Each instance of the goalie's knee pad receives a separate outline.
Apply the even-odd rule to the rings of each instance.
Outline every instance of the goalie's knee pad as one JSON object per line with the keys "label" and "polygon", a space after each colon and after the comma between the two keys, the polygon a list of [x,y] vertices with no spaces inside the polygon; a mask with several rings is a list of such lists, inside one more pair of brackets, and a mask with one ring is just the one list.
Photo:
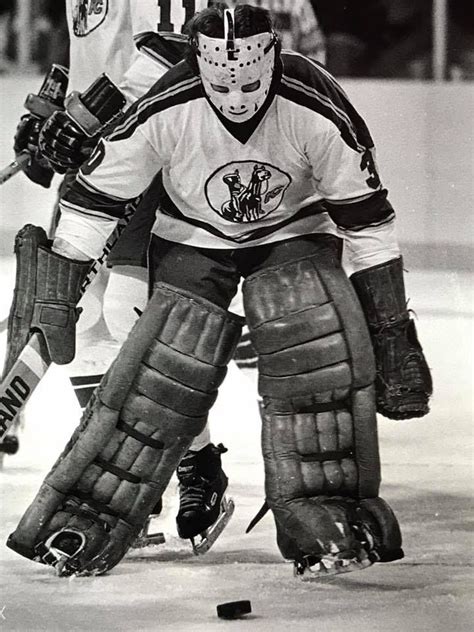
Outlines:
{"label": "goalie's knee pad", "polygon": [[56,566],[62,574],[104,573],[120,561],[164,490],[179,461],[194,437],[202,431],[240,335],[241,319],[200,298],[163,284],[158,284],[153,296],[86,410],[80,425],[7,543],[11,548],[31,559]]}
{"label": "goalie's knee pad", "polygon": [[[244,305],[252,339],[259,356],[259,389],[264,401],[263,428],[262,434],[267,502],[273,511],[280,531],[279,543],[284,556],[294,558],[296,549],[299,556],[319,556],[360,546],[351,526],[352,505],[362,498],[377,498],[379,489],[380,470],[373,384],[375,368],[367,326],[353,289],[339,263],[337,253],[330,240],[324,239],[315,255],[265,270],[249,277],[244,284]],[[386,546],[399,548],[399,541]],[[291,546],[280,545],[283,541],[292,542]]]}

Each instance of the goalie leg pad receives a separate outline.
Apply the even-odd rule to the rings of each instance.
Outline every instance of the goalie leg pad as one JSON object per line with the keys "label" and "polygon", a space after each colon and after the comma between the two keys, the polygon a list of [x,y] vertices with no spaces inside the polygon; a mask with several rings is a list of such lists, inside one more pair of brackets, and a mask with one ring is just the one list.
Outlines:
{"label": "goalie leg pad", "polygon": [[91,262],[82,262],[69,260],[51,251],[45,231],[41,227],[26,225],[16,234],[14,251],[16,255],[16,280],[13,300],[8,321],[7,354],[4,370],[5,376],[30,338],[32,331],[39,331],[46,346],[46,350],[52,361],[58,364],[66,364],[75,357],[75,326],[77,319],[76,305],[81,295],[81,287],[91,266]]}
{"label": "goalie leg pad", "polygon": [[375,369],[367,327],[353,288],[339,265],[335,249],[324,247],[315,255],[260,272],[248,278],[244,285],[244,304],[252,339],[259,356],[259,388],[264,400],[262,441],[265,467],[265,483],[267,502],[273,511],[279,530],[279,542],[283,555],[291,559],[313,556],[317,558],[339,552],[362,554],[363,547],[352,527],[354,508],[361,498],[377,498],[379,489],[380,468],[373,385]]}
{"label": "goalie leg pad", "polygon": [[[7,543],[11,548],[32,559],[55,565],[62,574],[85,574],[106,572],[120,561],[165,489],[178,463],[194,437],[201,432],[240,335],[242,320],[203,299],[164,284],[158,284],[153,296],[84,413],[81,423]],[[71,555],[71,543],[81,549]]]}

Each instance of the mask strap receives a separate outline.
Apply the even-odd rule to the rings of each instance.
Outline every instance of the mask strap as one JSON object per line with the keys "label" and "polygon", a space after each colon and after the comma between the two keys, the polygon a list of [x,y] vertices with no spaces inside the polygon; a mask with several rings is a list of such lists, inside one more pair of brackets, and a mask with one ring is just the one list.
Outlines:
{"label": "mask strap", "polygon": [[224,38],[226,43],[227,59],[230,61],[236,61],[235,48],[235,17],[234,15],[235,9],[225,9],[224,14]]}

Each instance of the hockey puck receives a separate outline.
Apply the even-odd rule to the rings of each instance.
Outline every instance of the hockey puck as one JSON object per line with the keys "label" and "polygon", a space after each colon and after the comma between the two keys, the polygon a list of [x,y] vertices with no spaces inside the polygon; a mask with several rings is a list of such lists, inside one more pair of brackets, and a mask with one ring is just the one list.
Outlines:
{"label": "hockey puck", "polygon": [[251,613],[251,602],[248,600],[242,600],[240,601],[228,602],[221,604],[217,605],[217,614],[219,618],[228,619],[234,619],[239,618],[244,615]]}

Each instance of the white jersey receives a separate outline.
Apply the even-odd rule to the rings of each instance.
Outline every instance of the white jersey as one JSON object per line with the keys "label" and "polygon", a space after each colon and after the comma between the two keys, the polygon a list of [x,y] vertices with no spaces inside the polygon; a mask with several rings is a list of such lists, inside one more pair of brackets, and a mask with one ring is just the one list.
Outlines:
{"label": "white jersey", "polygon": [[[70,44],[69,91],[83,91],[101,74],[105,72],[113,82],[123,90],[130,102],[145,92],[167,69],[145,64],[145,60],[141,60],[134,41],[141,34],[148,31],[181,33],[184,25],[194,14],[207,6],[207,0],[193,0],[186,2],[182,0],[66,0],[66,7]],[[134,71],[131,71],[132,64],[136,64]]]}
{"label": "white jersey", "polygon": [[[329,206],[349,215],[361,200],[375,199],[367,207],[383,204],[384,196],[373,158],[373,143],[365,124],[332,76],[322,67],[299,54],[286,52],[282,54],[282,65],[278,64],[268,99],[256,116],[246,123],[235,124],[220,116],[207,100],[199,77],[186,62],[181,62],[166,74],[145,97],[134,104],[125,119],[106,140],[102,141],[61,203],[62,215],[57,234],[92,258],[100,253],[104,240],[122,214],[128,201],[137,197],[162,168],[165,192],[153,231],[164,239],[199,247],[232,249],[259,245],[314,232],[335,232],[335,226],[325,211]],[[389,211],[382,218],[388,222],[394,214]]]}

